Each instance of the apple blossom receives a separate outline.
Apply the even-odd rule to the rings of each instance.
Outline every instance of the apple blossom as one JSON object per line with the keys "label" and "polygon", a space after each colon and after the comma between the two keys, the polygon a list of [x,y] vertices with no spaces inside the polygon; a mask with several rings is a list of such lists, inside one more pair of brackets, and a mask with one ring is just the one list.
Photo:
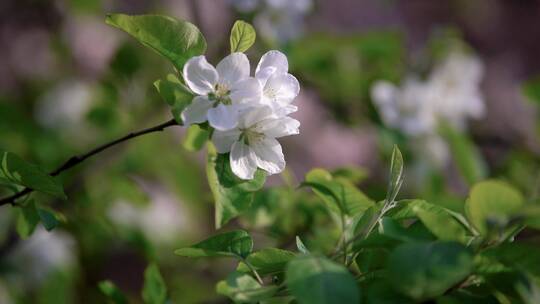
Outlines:
{"label": "apple blossom", "polygon": [[298,94],[300,89],[298,81],[294,76],[288,73],[288,60],[284,54],[273,49],[262,56],[257,66],[255,73],[255,77],[260,83],[263,89],[262,99],[262,103],[270,106],[278,116],[283,116],[291,113],[297,111],[297,107],[291,104]]}
{"label": "apple blossom", "polygon": [[225,131],[215,130],[212,140],[216,148],[219,153],[230,153],[230,160],[231,168],[234,174],[243,179],[253,179],[255,171],[260,168],[266,171],[269,175],[279,173],[284,169],[285,165],[284,157],[280,143],[275,139],[286,136],[298,134],[300,123],[296,120],[286,116],[279,116],[274,113],[271,107],[265,105],[246,108],[242,113],[239,119],[237,127],[233,129]]}
{"label": "apple blossom", "polygon": [[204,56],[197,56],[192,58],[184,65],[183,72],[183,76],[186,84],[197,96],[193,99],[191,104],[185,108],[181,115],[185,125],[189,125],[208,121],[211,126],[218,130],[225,130],[233,128],[237,125],[238,116],[242,105],[256,103],[260,101],[262,92],[259,82],[254,78],[249,76],[250,72],[250,66],[249,61],[246,55],[242,53],[232,53],[219,62],[216,68],[209,64]]}

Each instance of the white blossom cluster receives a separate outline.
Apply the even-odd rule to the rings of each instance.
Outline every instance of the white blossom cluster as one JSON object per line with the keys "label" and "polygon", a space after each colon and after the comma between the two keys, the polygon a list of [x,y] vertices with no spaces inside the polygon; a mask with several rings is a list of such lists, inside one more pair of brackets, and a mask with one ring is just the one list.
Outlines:
{"label": "white blossom cluster", "polygon": [[305,15],[310,11],[313,5],[313,0],[230,0],[231,4],[239,11],[245,13],[256,13],[253,21],[258,31],[264,38],[282,43],[289,41],[296,38],[302,34]]}
{"label": "white blossom cluster", "polygon": [[278,51],[270,51],[263,55],[256,68],[254,77],[250,76],[250,63],[245,53],[232,53],[219,62],[215,68],[209,64],[204,56],[197,56],[190,59],[183,68],[183,77],[188,87],[197,95],[181,115],[185,125],[207,122],[214,130],[211,139],[219,153],[230,153],[230,162],[233,173],[243,179],[252,179],[258,167],[270,174],[280,173],[286,166],[281,146],[276,139],[285,136],[298,134],[300,122],[287,116],[298,110],[292,103],[300,89],[297,79],[288,72],[288,62],[286,56]]}
{"label": "white blossom cluster", "polygon": [[466,126],[467,120],[481,118],[485,113],[485,104],[480,88],[480,84],[483,74],[483,64],[478,58],[460,51],[453,51],[439,65],[435,66],[428,78],[424,82],[413,76],[407,77],[402,86],[398,87],[387,81],[377,81],[372,88],[372,99],[383,121],[387,126],[397,129],[421,143],[424,149],[440,163],[447,159],[448,153],[445,142],[440,137],[437,132],[439,124],[443,121],[456,129],[463,130]]}

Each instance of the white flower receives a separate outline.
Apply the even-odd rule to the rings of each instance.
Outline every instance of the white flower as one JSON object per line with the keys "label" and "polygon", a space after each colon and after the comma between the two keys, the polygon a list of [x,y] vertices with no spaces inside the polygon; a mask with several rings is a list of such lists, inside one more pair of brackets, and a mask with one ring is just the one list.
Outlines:
{"label": "white flower", "polygon": [[388,126],[400,130],[404,133],[411,136],[418,136],[424,134],[432,134],[436,127],[436,118],[430,107],[426,105],[428,91],[426,85],[414,78],[408,77],[401,88],[397,87],[392,83],[385,81],[377,81],[372,88],[372,98],[384,123]]}
{"label": "white flower", "polygon": [[255,77],[260,83],[263,89],[262,99],[262,103],[270,106],[276,115],[283,116],[297,111],[297,107],[291,104],[298,94],[300,89],[298,81],[294,76],[288,73],[288,60],[284,54],[273,49],[262,56],[257,66],[255,73]]}
{"label": "white flower", "polygon": [[192,58],[184,65],[183,72],[184,79],[188,87],[197,95],[193,100],[191,104],[185,108],[181,115],[185,125],[189,125],[208,121],[211,126],[218,130],[226,130],[236,127],[238,120],[238,113],[243,105],[257,103],[260,101],[262,92],[259,82],[254,78],[249,76],[250,72],[250,66],[249,61],[245,54],[241,53],[232,53],[226,57],[218,64],[216,68],[209,64],[204,56],[197,56]]}
{"label": "white flower", "polygon": [[258,167],[271,174],[275,174],[281,172],[285,166],[285,161],[281,146],[276,139],[282,137],[299,133],[299,127],[300,123],[296,120],[289,117],[282,117],[275,115],[270,107],[266,106],[246,108],[240,117],[237,127],[231,130],[225,131],[216,130],[213,135],[212,140],[216,147],[218,153],[226,153],[230,152],[230,160],[231,168],[234,174],[243,179],[253,179],[255,173]]}

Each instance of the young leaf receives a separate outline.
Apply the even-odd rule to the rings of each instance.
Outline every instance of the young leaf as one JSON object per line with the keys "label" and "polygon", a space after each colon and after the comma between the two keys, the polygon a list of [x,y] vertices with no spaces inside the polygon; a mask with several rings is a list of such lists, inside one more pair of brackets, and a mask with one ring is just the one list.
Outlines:
{"label": "young leaf", "polygon": [[344,178],[334,178],[327,170],[316,168],[306,174],[306,180],[302,185],[311,187],[314,193],[322,199],[327,205],[331,211],[348,215],[353,216],[363,212],[370,207],[374,205],[374,202],[358,189],[348,180]]}
{"label": "young leaf", "polygon": [[230,37],[230,41],[231,53],[238,52],[244,52],[248,50],[254,43],[256,38],[256,34],[255,30],[252,25],[243,21],[239,20],[234,23],[231,32]]}
{"label": "young leaf", "polygon": [[195,124],[190,126],[187,131],[186,135],[183,142],[183,146],[186,150],[191,151],[197,151],[201,150],[204,145],[207,141],[209,137],[209,131],[200,127],[200,126]]}
{"label": "young leaf", "polygon": [[392,153],[390,169],[390,176],[386,199],[387,203],[392,203],[395,199],[400,189],[403,182],[403,158],[401,152],[397,146],[398,145],[394,145]]}
{"label": "young leaf", "polygon": [[219,282],[216,287],[217,293],[227,296],[237,303],[258,303],[273,296],[277,292],[278,288],[277,286],[269,286],[263,287],[252,277],[244,273],[234,272],[229,274],[226,280]]}
{"label": "young leaf", "polygon": [[[284,271],[286,264],[296,256],[293,252],[276,248],[266,248],[259,251],[253,253],[248,256],[246,260],[260,275],[265,275],[278,272]],[[242,261],[238,266],[237,270],[243,272],[249,272],[250,270]]]}
{"label": "young leaf", "polygon": [[409,219],[418,217],[428,230],[441,240],[465,242],[467,232],[463,225],[445,208],[422,200],[408,200],[404,201],[400,201],[399,208],[389,214],[396,220],[405,219]]}
{"label": "young leaf", "polygon": [[37,191],[52,195],[61,199],[67,199],[62,186],[62,185],[38,166],[28,163],[20,158],[16,155],[10,152],[0,151],[0,158],[1,162],[0,167],[0,178],[7,180],[12,183],[30,188]]}
{"label": "young leaf", "polygon": [[38,213],[33,200],[29,200],[26,205],[17,208],[19,213],[17,219],[16,228],[17,232],[22,239],[27,239],[34,231],[38,223],[39,223],[40,217]]}
{"label": "young leaf", "polygon": [[359,303],[360,299],[360,294],[359,289],[354,278],[345,267],[330,260],[324,257],[316,255],[301,255],[289,262],[286,272],[286,281],[291,293],[299,303],[319,304],[336,303]]}
{"label": "young leaf", "polygon": [[47,231],[50,231],[57,227],[58,223],[59,223],[58,220],[54,214],[48,210],[41,208],[37,208],[37,211],[40,219],[44,227]]}
{"label": "young leaf", "polygon": [[208,144],[207,172],[207,176],[210,188],[214,197],[215,203],[215,222],[216,228],[220,228],[229,221],[248,209],[253,201],[254,193],[262,188],[266,179],[266,173],[258,169],[253,180],[242,180],[235,176],[230,168],[229,154],[218,154],[212,144]]}
{"label": "young leaf", "polygon": [[309,254],[310,252],[302,241],[299,236],[296,236],[296,245],[299,252],[305,254]]}
{"label": "young leaf", "polygon": [[112,282],[108,280],[103,281],[99,282],[98,286],[100,290],[103,294],[107,296],[108,300],[108,303],[113,304],[127,304],[128,302],[125,296],[119,288]]}
{"label": "young leaf", "polygon": [[146,304],[163,304],[166,302],[167,292],[166,288],[165,283],[159,271],[158,267],[155,263],[151,263],[146,269],[144,273],[144,284],[142,294],[143,299]]}
{"label": "young leaf", "polygon": [[183,123],[180,115],[184,108],[192,102],[193,95],[187,87],[180,82],[176,75],[172,74],[168,74],[165,79],[160,79],[154,82],[155,87],[162,98],[171,108],[172,115],[178,123]]}
{"label": "young leaf", "polygon": [[185,62],[193,56],[204,54],[206,47],[206,42],[203,36],[196,26],[188,22],[161,15],[136,15],[132,16],[123,14],[109,14],[106,19],[106,23],[125,31],[144,45],[150,48],[171,61],[177,70],[181,71]]}
{"label": "young leaf", "polygon": [[450,288],[464,279],[470,274],[473,268],[473,258],[468,249],[458,243],[437,241],[430,243],[407,243],[399,246],[389,255],[387,265],[389,278],[394,288],[404,294],[409,296],[418,301],[429,299],[441,295]]}
{"label": "young leaf", "polygon": [[487,222],[491,220],[494,221],[505,221],[514,213],[520,210],[524,203],[524,199],[521,193],[505,182],[493,180],[487,180],[474,185],[465,204],[465,212],[469,220],[483,236],[488,232]]}
{"label": "young leaf", "polygon": [[175,254],[186,257],[235,257],[246,258],[251,253],[253,246],[253,242],[251,237],[246,231],[240,230],[236,230],[215,235],[203,241],[189,247],[179,249],[175,250]]}
{"label": "young leaf", "polygon": [[471,185],[485,178],[486,174],[486,165],[479,152],[467,135],[458,131],[447,125],[443,125],[441,128],[441,132],[448,144],[452,155],[457,166],[461,174],[467,183]]}

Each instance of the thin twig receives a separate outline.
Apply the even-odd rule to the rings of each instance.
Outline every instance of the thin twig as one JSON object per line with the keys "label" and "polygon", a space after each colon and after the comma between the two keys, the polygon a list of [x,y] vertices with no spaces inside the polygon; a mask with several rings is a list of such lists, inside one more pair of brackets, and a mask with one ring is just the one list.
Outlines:
{"label": "thin twig", "polygon": [[[156,126],[145,129],[135,132],[130,133],[122,137],[110,142],[97,147],[86,153],[79,155],[73,156],[64,163],[59,167],[53,171],[48,174],[51,176],[57,176],[62,172],[75,166],[81,163],[92,156],[97,154],[111,147],[128,140],[145,134],[161,131],[171,126],[180,125],[174,118],[168,121],[160,124]],[[0,206],[7,204],[11,204],[14,205],[17,199],[26,195],[35,190],[27,187],[20,191],[10,196],[0,199]]]}

